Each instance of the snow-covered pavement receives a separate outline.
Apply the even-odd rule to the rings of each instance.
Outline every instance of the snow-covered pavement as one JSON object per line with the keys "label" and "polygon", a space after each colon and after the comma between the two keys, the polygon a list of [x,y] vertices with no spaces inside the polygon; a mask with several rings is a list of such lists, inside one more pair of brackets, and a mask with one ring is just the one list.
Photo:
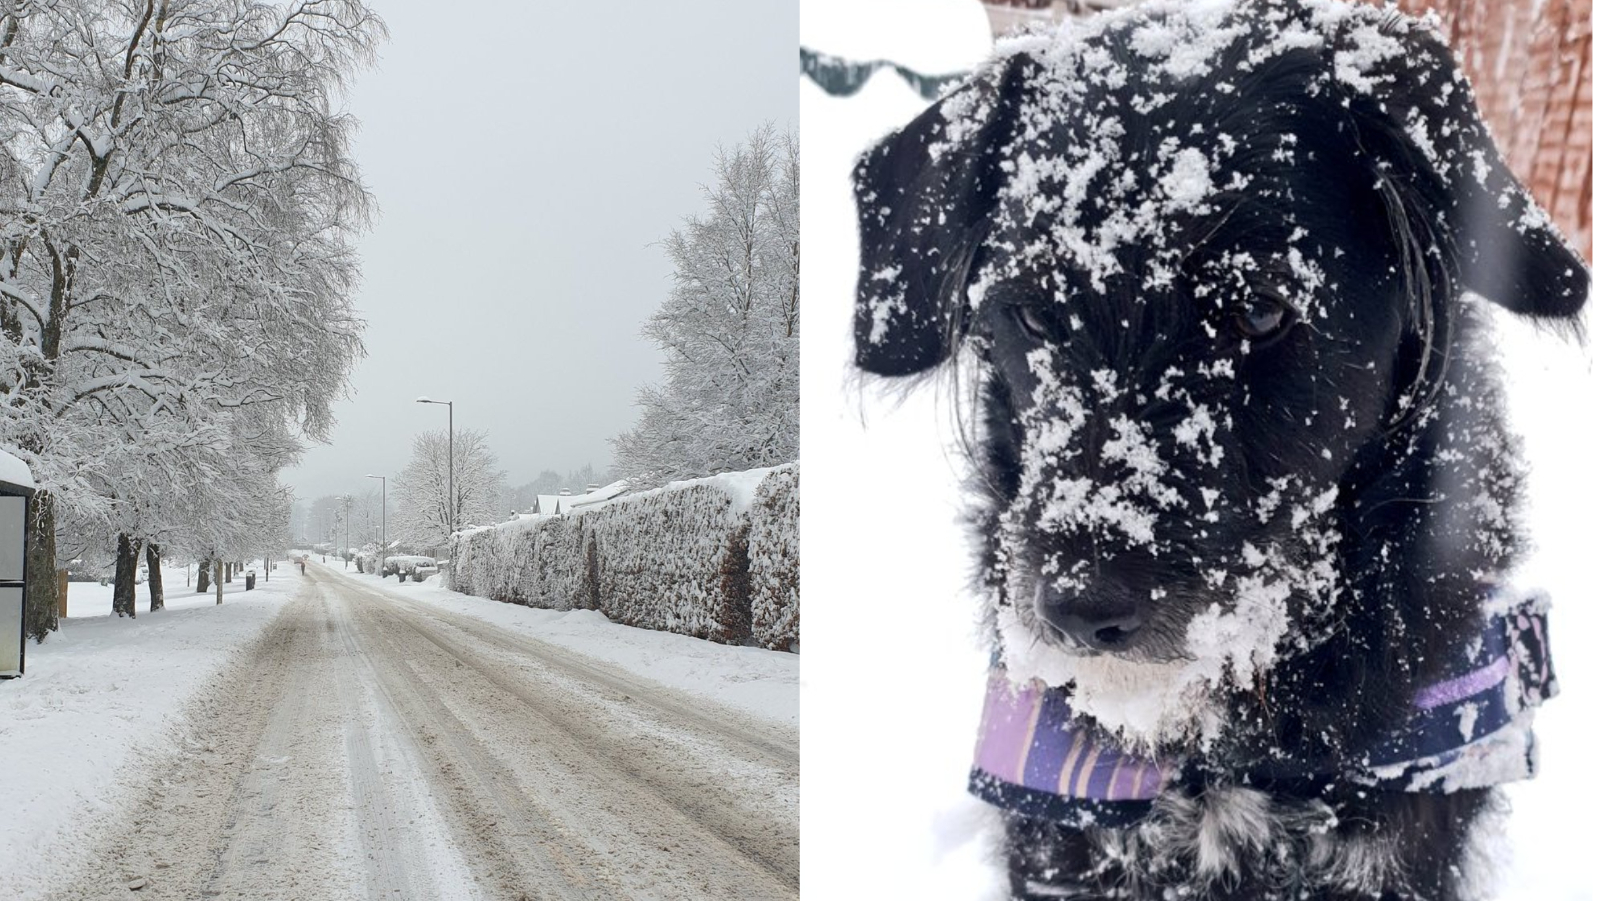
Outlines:
{"label": "snow-covered pavement", "polygon": [[70,618],[42,645],[28,646],[26,676],[0,685],[0,797],[5,799],[10,827],[0,833],[0,899],[38,898],[45,886],[73,869],[100,823],[128,799],[128,787],[155,755],[187,734],[181,704],[202,689],[241,647],[253,641],[281,610],[298,580],[278,578],[246,594],[241,578],[225,585],[224,605],[216,606],[213,593],[199,596],[183,588],[182,569],[167,572],[168,609],[151,614],[143,585],[138,592],[139,615],[133,621],[110,615],[110,586],[72,582],[68,593]]}
{"label": "snow-covered pavement", "polygon": [[[0,688],[0,710],[37,709],[30,734],[5,742],[0,797],[32,789],[21,827],[0,838],[0,897],[104,898],[140,884],[139,897],[237,896],[255,898],[794,897],[798,894],[797,739],[794,718],[797,660],[790,655],[730,648],[593,621],[595,617],[511,608],[422,585],[364,584],[314,564],[221,607],[168,611],[128,621],[67,622],[62,636],[34,650],[26,679]],[[105,698],[131,678],[148,691],[120,713]],[[654,670],[677,682],[699,680],[699,693],[682,692],[644,675]],[[185,652],[190,681],[173,678],[167,662]],[[39,759],[44,741],[61,761]],[[720,699],[718,686],[744,687]],[[50,778],[31,789],[41,767]]]}

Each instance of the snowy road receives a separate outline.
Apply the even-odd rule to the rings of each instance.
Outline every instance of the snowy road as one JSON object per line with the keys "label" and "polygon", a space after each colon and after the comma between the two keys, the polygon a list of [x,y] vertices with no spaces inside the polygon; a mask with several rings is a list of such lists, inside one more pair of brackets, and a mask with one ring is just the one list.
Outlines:
{"label": "snowy road", "polygon": [[306,583],[257,643],[190,710],[201,726],[188,747],[145,763],[154,777],[111,843],[95,850],[92,868],[48,897],[67,900],[111,897],[297,899],[792,898],[798,896],[798,745],[795,730],[694,700],[596,661],[464,616],[335,577],[312,566]]}

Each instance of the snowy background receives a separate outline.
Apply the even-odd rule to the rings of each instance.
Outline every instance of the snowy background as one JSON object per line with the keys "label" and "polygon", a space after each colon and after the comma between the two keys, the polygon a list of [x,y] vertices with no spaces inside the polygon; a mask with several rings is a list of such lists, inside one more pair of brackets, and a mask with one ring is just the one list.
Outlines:
{"label": "snowy background", "polygon": [[[855,275],[854,214],[847,177],[854,157],[865,145],[916,115],[925,104],[892,73],[881,72],[854,98],[832,98],[801,78],[804,327],[802,372],[806,478],[802,532],[808,661],[803,680],[804,761],[802,883],[814,897],[1001,898],[986,808],[963,794],[987,665],[976,632],[977,601],[964,592],[969,555],[957,518],[959,459],[950,448],[950,404],[936,381],[906,395],[850,377],[850,321]],[[1543,771],[1539,779],[1510,788],[1514,812],[1500,867],[1503,900],[1552,901],[1595,898],[1600,878],[1586,861],[1592,814],[1600,799],[1590,766],[1600,692],[1600,664],[1583,644],[1600,634],[1592,575],[1586,565],[1596,552],[1592,513],[1600,504],[1591,433],[1600,395],[1592,348],[1571,344],[1498,316],[1513,426],[1525,436],[1530,469],[1528,521],[1537,549],[1513,582],[1548,589],[1553,599],[1552,642],[1562,693],[1537,716]],[[803,47],[855,60],[888,59],[929,75],[967,68],[987,54],[990,40],[981,7],[972,0],[804,0],[800,34]],[[1600,330],[1600,316],[1590,307],[1588,332]]]}
{"label": "snowy background", "polygon": [[445,427],[446,410],[414,405],[417,394],[456,400],[455,429],[483,429],[515,487],[547,468],[564,473],[589,463],[604,471],[612,454],[608,439],[635,421],[634,397],[639,385],[659,382],[661,354],[639,329],[671,289],[672,263],[660,242],[689,214],[702,209],[699,185],[715,180],[711,160],[718,145],[731,148],[768,120],[781,131],[795,124],[796,97],[789,76],[796,31],[793,5],[722,0],[605,4],[506,2],[502,0],[371,0],[391,32],[374,67],[352,80],[348,111],[361,123],[353,148],[367,185],[377,197],[382,215],[360,242],[364,281],[354,301],[363,314],[368,357],[351,373],[352,397],[338,404],[331,443],[312,447],[285,478],[303,499],[358,490],[361,473],[397,473],[406,461],[412,432]]}

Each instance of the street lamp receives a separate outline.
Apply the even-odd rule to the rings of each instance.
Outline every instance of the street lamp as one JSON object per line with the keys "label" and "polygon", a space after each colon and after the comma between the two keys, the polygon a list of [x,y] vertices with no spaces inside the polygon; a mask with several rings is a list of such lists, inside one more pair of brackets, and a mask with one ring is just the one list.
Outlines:
{"label": "street lamp", "polygon": [[453,401],[438,401],[432,400],[425,396],[421,396],[416,399],[417,403],[446,405],[448,409],[448,458],[449,462],[447,480],[448,529],[452,535],[456,530],[456,513],[457,503],[453,488]]}
{"label": "street lamp", "polygon": [[380,530],[380,556],[378,572],[381,581],[384,573],[384,560],[386,552],[386,476],[368,474],[366,477],[380,479],[382,483]]}

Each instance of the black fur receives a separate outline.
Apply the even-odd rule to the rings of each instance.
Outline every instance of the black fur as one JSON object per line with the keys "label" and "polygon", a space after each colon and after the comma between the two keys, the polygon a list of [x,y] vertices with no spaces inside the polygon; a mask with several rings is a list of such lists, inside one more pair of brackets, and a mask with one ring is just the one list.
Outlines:
{"label": "black fur", "polygon": [[[1324,22],[1331,4],[1254,0],[1229,14],[1228,31],[1200,73],[1149,49],[1150,25],[1186,21],[1180,6],[1150,6],[1091,25],[1089,37],[1036,41],[1000,58],[862,159],[856,177],[862,248],[856,315],[857,365],[887,377],[928,372],[968,347],[979,417],[974,443],[974,523],[991,614],[1072,663],[1113,658],[1153,667],[1188,659],[1196,618],[1236,612],[1254,582],[1283,586],[1288,623],[1268,658],[1228,665],[1206,687],[1210,718],[1148,733],[1105,721],[1106,738],[1187,761],[1185,775],[1147,823],[1129,830],[1081,829],[1010,816],[1007,856],[1017,897],[1464,898],[1467,834],[1495,803],[1490,789],[1431,794],[1364,791],[1328,776],[1410,715],[1410,699],[1477,630],[1486,582],[1512,565],[1522,545],[1513,517],[1521,481],[1515,444],[1503,426],[1496,374],[1467,291],[1542,322],[1572,323],[1588,294],[1588,272],[1503,166],[1449,51],[1426,25],[1368,8]],[[1235,840],[1236,869],[1203,866],[1183,832],[1216,827],[1224,800],[1271,810],[1273,848]],[[1377,38],[1399,48],[1349,70],[1349,55]],[[1194,193],[1184,178],[1202,158],[1212,190]],[[1275,44],[1289,29],[1322,37],[1291,48]]]}

